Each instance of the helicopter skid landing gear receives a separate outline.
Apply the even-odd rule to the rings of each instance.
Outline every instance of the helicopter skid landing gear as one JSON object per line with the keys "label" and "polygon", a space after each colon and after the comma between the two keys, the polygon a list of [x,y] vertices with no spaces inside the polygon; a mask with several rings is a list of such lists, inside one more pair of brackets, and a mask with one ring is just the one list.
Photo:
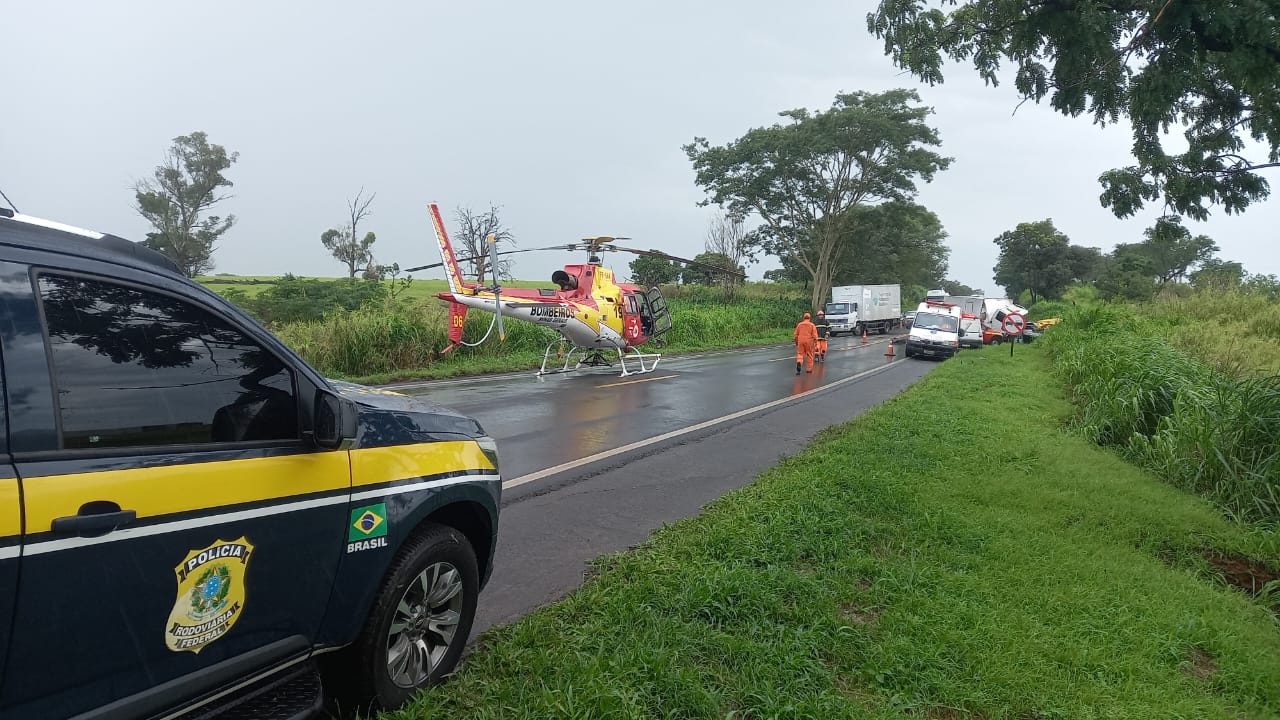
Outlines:
{"label": "helicopter skid landing gear", "polygon": [[[554,341],[549,344],[544,352],[544,360],[536,376],[569,372],[582,367],[596,367],[613,366],[612,362],[603,349],[572,346],[564,356],[563,365],[559,368],[548,369],[547,365],[552,356],[553,349],[563,345],[561,341]],[[629,353],[615,348],[622,368],[621,376],[649,373],[655,369],[661,355],[657,353],[642,353],[633,347]],[[628,370],[629,359],[632,366],[639,365],[639,370]]]}
{"label": "helicopter skid landing gear", "polygon": [[[643,374],[651,372],[655,369],[662,355],[658,353],[641,353],[637,348],[632,348],[630,354],[618,349],[619,359],[623,369],[621,376],[626,376],[636,374]],[[627,366],[627,359],[629,358],[639,365],[640,369],[636,371],[628,371]],[[651,360],[649,367],[645,367],[645,360]]]}

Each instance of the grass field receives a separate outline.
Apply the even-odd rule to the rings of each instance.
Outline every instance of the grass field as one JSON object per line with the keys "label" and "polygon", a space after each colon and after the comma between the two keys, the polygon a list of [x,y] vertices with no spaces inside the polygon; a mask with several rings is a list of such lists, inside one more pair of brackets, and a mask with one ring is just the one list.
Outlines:
{"label": "grass field", "polygon": [[1280,568],[1280,542],[1274,534],[1229,522],[1208,502],[1165,484],[1067,429],[1072,412],[1039,344],[1020,347],[1012,360],[1004,348],[966,352],[940,366],[917,386],[851,423],[828,430],[808,449],[709,506],[704,515],[666,527],[633,552],[600,559],[595,577],[570,598],[485,635],[459,674],[392,718],[904,718],[1280,718],[1280,596],[1258,576],[1246,592],[1223,581]]}

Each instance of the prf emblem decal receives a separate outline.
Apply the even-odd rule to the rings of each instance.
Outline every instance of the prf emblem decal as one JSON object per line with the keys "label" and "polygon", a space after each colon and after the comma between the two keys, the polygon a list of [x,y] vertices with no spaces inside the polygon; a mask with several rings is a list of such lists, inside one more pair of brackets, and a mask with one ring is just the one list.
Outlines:
{"label": "prf emblem decal", "polygon": [[229,542],[220,540],[205,548],[191,551],[175,569],[177,580],[177,597],[166,625],[166,643],[169,649],[177,652],[186,651],[197,653],[205,646],[229,632],[243,611],[246,595],[245,577],[254,546],[244,537]]}
{"label": "prf emblem decal", "polygon": [[387,547],[387,524],[385,503],[356,508],[351,511],[347,553],[357,552],[371,549]]}

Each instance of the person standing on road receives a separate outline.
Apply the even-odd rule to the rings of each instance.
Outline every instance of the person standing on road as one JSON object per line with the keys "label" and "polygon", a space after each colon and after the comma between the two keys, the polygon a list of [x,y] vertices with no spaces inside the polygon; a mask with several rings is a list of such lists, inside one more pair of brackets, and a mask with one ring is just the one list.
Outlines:
{"label": "person standing on road", "polygon": [[818,338],[816,329],[809,312],[805,312],[802,320],[797,324],[794,335],[796,347],[796,375],[800,374],[802,363],[807,363],[806,372],[812,373],[814,361],[814,353]]}
{"label": "person standing on road", "polygon": [[828,338],[830,331],[830,324],[825,318],[823,310],[817,310],[817,319],[814,323],[817,334],[817,339],[815,349],[815,358],[817,363],[825,363],[825,357],[827,353],[828,343]]}

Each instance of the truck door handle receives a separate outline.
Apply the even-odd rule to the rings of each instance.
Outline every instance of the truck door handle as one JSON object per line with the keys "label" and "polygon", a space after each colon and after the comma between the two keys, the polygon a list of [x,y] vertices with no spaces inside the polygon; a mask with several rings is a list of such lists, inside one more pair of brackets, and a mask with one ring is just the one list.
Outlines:
{"label": "truck door handle", "polygon": [[116,503],[105,501],[95,501],[82,505],[78,515],[57,518],[53,520],[51,530],[56,533],[87,537],[105,534],[136,520],[137,514],[135,510],[121,510]]}

